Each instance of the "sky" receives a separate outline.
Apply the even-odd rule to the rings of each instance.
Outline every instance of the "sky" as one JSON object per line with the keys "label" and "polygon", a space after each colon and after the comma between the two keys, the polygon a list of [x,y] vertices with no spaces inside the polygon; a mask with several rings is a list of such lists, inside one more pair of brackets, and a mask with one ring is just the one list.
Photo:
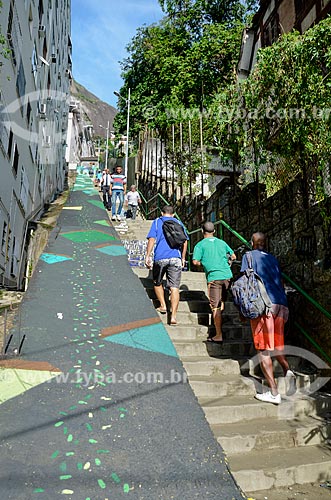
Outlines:
{"label": "sky", "polygon": [[123,84],[121,76],[121,67],[119,63],[128,56],[126,48],[136,33],[137,28],[158,22],[164,15],[157,0],[71,0],[72,11],[71,30],[73,49],[72,47],[73,73],[74,79],[102,100],[115,107],[118,99],[113,92],[119,91]]}

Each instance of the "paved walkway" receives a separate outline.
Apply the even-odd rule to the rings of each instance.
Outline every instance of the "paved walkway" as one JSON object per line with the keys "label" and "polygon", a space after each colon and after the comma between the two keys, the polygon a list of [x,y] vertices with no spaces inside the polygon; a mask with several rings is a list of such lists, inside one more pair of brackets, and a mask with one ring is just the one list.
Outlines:
{"label": "paved walkway", "polygon": [[21,325],[16,325],[9,351],[19,347],[23,339],[21,357],[0,361],[0,411],[1,461],[0,484],[1,499],[34,499],[115,500],[128,497],[141,500],[175,499],[182,500],[204,499],[235,500],[243,498],[228,470],[223,452],[215,440],[189,384],[185,383],[185,373],[170,339],[142,286],[128,264],[126,253],[89,178],[79,176],[37,267],[21,306]]}

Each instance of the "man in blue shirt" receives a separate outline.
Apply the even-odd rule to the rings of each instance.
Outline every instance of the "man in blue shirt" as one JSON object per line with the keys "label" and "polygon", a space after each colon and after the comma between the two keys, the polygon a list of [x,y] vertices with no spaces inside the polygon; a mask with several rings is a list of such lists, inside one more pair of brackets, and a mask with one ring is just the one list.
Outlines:
{"label": "man in blue shirt", "polygon": [[[274,376],[271,352],[275,351],[274,355],[282,368],[288,384],[287,395],[293,394],[296,389],[295,374],[289,369],[289,365],[284,354],[284,326],[289,314],[287,301],[278,260],[272,255],[265,250],[266,242],[266,238],[264,234],[260,232],[253,233],[251,242],[253,249],[251,253],[253,266],[254,270],[262,279],[271,302],[272,306],[271,314],[261,316],[255,319],[251,319],[250,323],[253,336],[254,346],[258,353],[261,368],[269,386],[270,390],[264,393],[256,393],[255,398],[261,401],[276,404],[281,404],[281,399]],[[244,272],[248,267],[248,263],[246,253],[243,257],[241,271]]]}
{"label": "man in blue shirt", "polygon": [[[162,282],[164,275],[166,275],[167,281],[167,287],[170,288],[171,316],[170,325],[177,325],[176,315],[179,303],[179,289],[182,269],[185,265],[185,260],[187,249],[187,240],[189,239],[184,228],[187,239],[184,243],[181,248],[171,248],[167,242],[162,227],[164,221],[170,218],[174,218],[174,210],[172,206],[167,205],[162,208],[162,217],[158,218],[154,220],[147,236],[148,241],[145,262],[147,268],[152,269],[154,288],[156,296],[161,305],[156,310],[164,315],[167,311]],[[151,255],[154,248],[154,263]],[[180,220],[174,219],[180,224],[184,227]]]}

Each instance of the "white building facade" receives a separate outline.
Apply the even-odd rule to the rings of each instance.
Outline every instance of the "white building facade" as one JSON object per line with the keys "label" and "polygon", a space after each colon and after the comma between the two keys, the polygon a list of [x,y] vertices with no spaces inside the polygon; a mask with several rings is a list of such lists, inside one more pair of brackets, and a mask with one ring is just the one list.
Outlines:
{"label": "white building facade", "polygon": [[44,209],[64,187],[66,176],[66,166],[65,153],[70,96],[71,66],[71,52],[70,23],[71,9],[70,0],[5,0],[0,11],[0,20],[1,32],[7,39],[9,54],[6,58],[1,55],[0,80],[0,258],[0,287],[23,289],[26,270],[26,253],[33,224],[40,216]]}

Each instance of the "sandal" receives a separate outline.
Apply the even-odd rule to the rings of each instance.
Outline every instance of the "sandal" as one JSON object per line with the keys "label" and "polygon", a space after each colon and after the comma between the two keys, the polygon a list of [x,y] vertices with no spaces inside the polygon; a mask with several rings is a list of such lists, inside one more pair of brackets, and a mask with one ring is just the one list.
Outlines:
{"label": "sandal", "polygon": [[209,338],[208,337],[207,342],[218,344],[221,345],[223,344],[223,340],[214,340],[214,338]]}
{"label": "sandal", "polygon": [[164,309],[160,307],[155,309],[157,310],[156,311],[162,314],[166,314],[167,313],[167,309]]}

